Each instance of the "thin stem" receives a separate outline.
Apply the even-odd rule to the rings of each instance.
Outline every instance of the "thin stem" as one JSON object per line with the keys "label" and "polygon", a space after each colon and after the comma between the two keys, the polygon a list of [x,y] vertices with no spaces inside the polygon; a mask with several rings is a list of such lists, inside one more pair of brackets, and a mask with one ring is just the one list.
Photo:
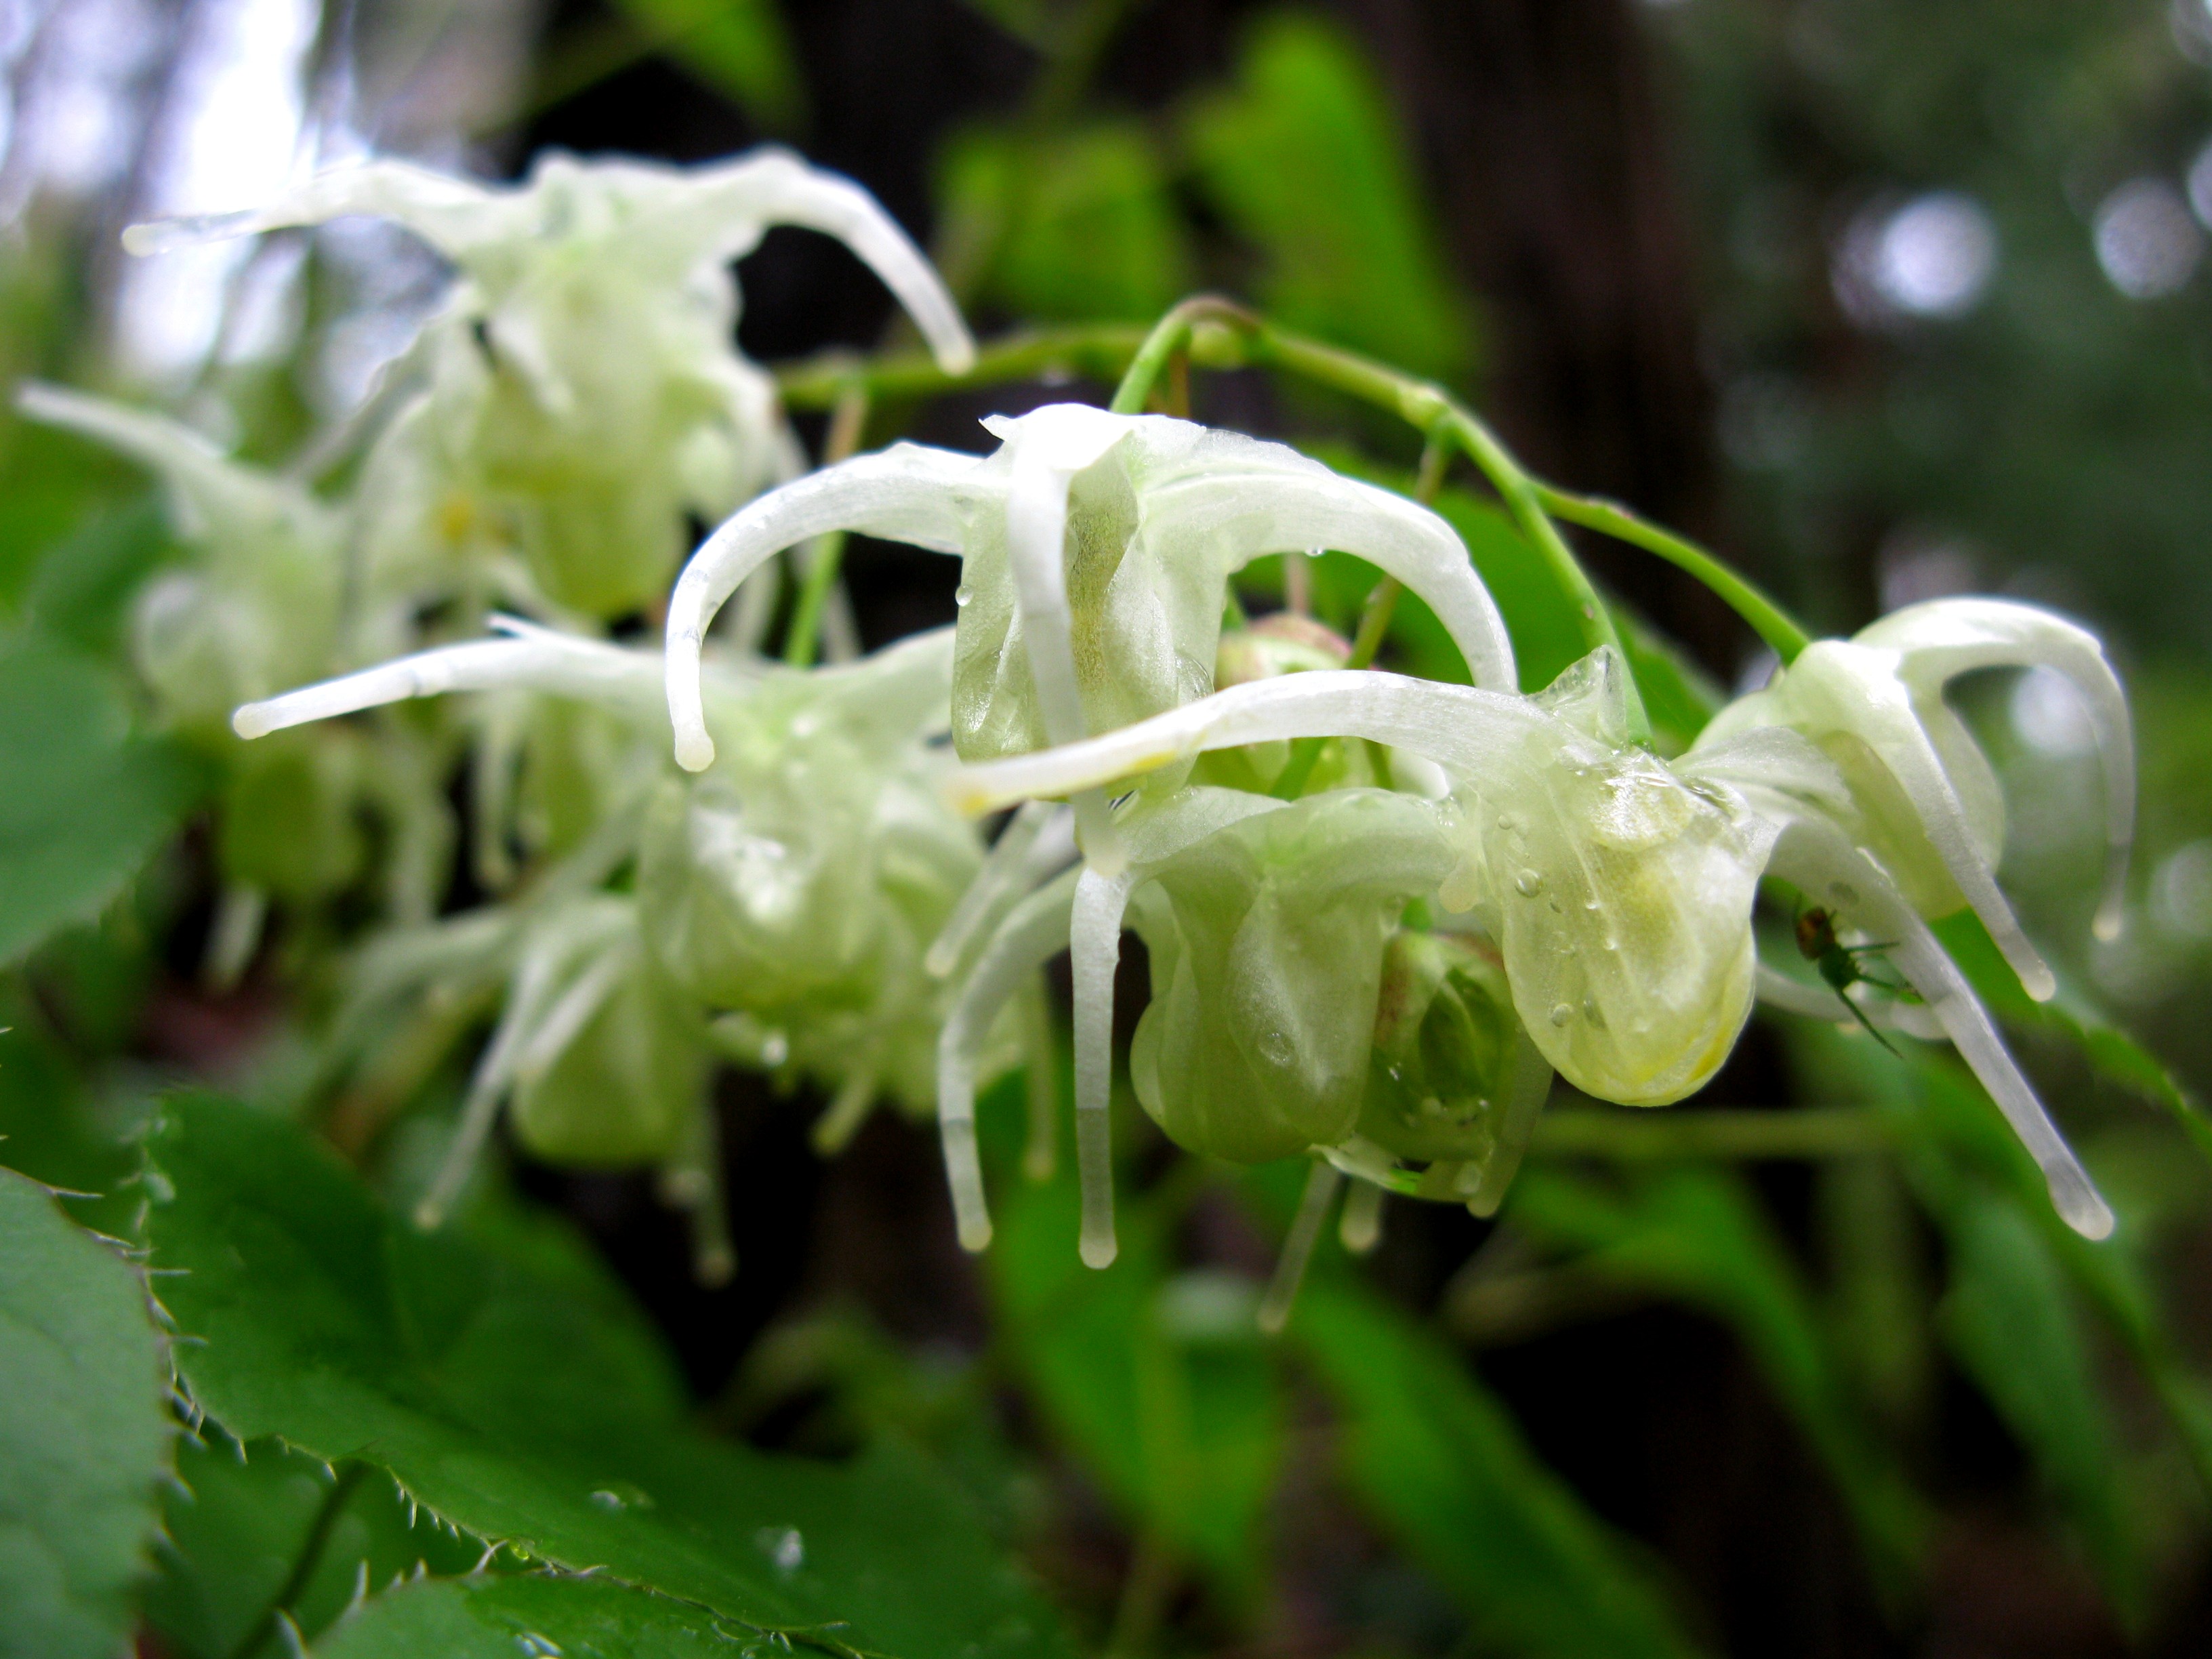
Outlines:
{"label": "thin stem", "polygon": [[1785,665],[1812,641],[1808,634],[1764,592],[1705,550],[1683,538],[1645,520],[1615,501],[1579,495],[1540,483],[1536,487],[1541,505],[1553,515],[1645,550],[1686,571],[1724,600],[1777,653]]}
{"label": "thin stem", "polygon": [[250,1659],[274,1632],[280,1617],[289,1616],[313,1576],[348,1500],[368,1472],[367,1464],[349,1462],[341,1468],[310,1522],[287,1577],[233,1650],[229,1659]]}
{"label": "thin stem", "polygon": [[[1110,408],[1123,414],[1143,411],[1160,376],[1179,355],[1212,369],[1267,365],[1293,372],[1391,412],[1431,437],[1445,437],[1481,469],[1512,519],[1573,599],[1589,644],[1620,646],[1618,629],[1549,515],[1609,535],[1673,562],[1712,589],[1788,661],[1811,636],[1772,599],[1705,550],[1610,503],[1560,490],[1528,474],[1487,426],[1443,389],[1353,353],[1274,326],[1248,309],[1219,296],[1199,295],[1178,304],[1146,333],[1115,326],[1082,327],[1018,336],[986,349],[969,374],[947,377],[920,354],[868,365],[847,358],[796,366],[780,377],[786,401],[798,407],[824,407],[842,386],[860,380],[882,395],[914,394],[1127,364]],[[1632,684],[1632,727],[1648,732],[1648,722]]]}
{"label": "thin stem", "polygon": [[1725,1158],[1762,1160],[1814,1159],[1855,1156],[1889,1150],[1898,1146],[1899,1135],[1885,1115],[1869,1108],[1645,1111],[1621,1109],[1592,1108],[1554,1110],[1540,1118],[1530,1148],[1532,1157],[1598,1157],[1630,1162]]}
{"label": "thin stem", "polygon": [[1144,329],[1127,324],[1021,331],[982,346],[972,368],[962,374],[947,374],[924,350],[903,350],[876,357],[862,357],[846,351],[831,352],[791,365],[778,374],[779,392],[787,408],[830,410],[849,389],[857,388],[882,401],[933,395],[959,389],[1072,375],[1113,380],[1121,375],[1147,336]]}
{"label": "thin stem", "polygon": [[[811,666],[819,647],[823,619],[839,572],[848,535],[840,530],[819,538],[794,608],[785,643],[784,660],[793,667]],[[842,390],[835,404],[822,461],[826,467],[850,458],[859,448],[864,436],[872,400],[866,388],[854,384]]]}

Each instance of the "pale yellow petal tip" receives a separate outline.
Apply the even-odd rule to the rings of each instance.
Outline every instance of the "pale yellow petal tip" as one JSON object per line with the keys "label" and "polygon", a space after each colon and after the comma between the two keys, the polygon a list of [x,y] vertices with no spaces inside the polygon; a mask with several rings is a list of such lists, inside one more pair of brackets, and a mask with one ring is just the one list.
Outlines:
{"label": "pale yellow petal tip", "polygon": [[2058,988],[2055,978],[2048,967],[2038,963],[2021,975],[2024,988],[2031,999],[2039,1003],[2050,1002],[2055,996]]}
{"label": "pale yellow petal tip", "polygon": [[713,764],[716,752],[713,740],[703,732],[693,733],[678,734],[675,745],[675,757],[679,766],[688,772],[702,772]]}
{"label": "pale yellow petal tip", "polygon": [[948,344],[936,353],[939,368],[947,375],[963,376],[972,372],[977,362],[977,354],[973,340],[964,337]]}
{"label": "pale yellow petal tip", "polygon": [[962,1221],[958,1228],[958,1238],[962,1249],[969,1254],[980,1254],[988,1249],[994,1237],[994,1227],[988,1218],[978,1218]]}
{"label": "pale yellow petal tip", "polygon": [[2052,1195],[2063,1219],[2079,1235],[2095,1243],[2109,1238],[2115,1230],[2117,1218],[2103,1199],[2093,1191],[2084,1194],[2075,1194],[2063,1195],[2054,1189]]}
{"label": "pale yellow petal tip", "polygon": [[434,1199],[425,1198],[416,1205],[411,1218],[416,1228],[425,1231],[435,1231],[442,1226],[446,1213],[444,1205]]}
{"label": "pale yellow petal tip", "polygon": [[950,809],[960,816],[971,819],[982,817],[1005,804],[997,799],[994,792],[967,773],[955,772],[947,775],[940,786],[940,795]]}
{"label": "pale yellow petal tip", "polygon": [[1079,1242],[1079,1255],[1085,1266],[1096,1270],[1103,1270],[1110,1267],[1115,1260],[1118,1253],[1117,1243],[1110,1234],[1103,1237],[1085,1237]]}
{"label": "pale yellow petal tip", "polygon": [[121,233],[121,243],[126,252],[135,256],[143,257],[161,252],[168,240],[163,225],[158,222],[140,222],[127,226]]}
{"label": "pale yellow petal tip", "polygon": [[2100,908],[2093,922],[2093,934],[2098,941],[2108,944],[2118,940],[2123,933],[2125,921],[2125,908],[2124,902],[2112,902]]}
{"label": "pale yellow petal tip", "polygon": [[268,717],[264,704],[249,702],[235,710],[231,720],[231,726],[236,735],[242,739],[252,740],[265,735],[274,728]]}

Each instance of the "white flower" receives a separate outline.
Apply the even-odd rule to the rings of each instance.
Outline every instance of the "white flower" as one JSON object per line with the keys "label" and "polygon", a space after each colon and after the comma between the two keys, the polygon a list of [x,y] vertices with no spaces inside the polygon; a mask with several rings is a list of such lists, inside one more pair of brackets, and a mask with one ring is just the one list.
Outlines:
{"label": "white flower", "polygon": [[777,149],[696,168],[544,154],[524,185],[492,187],[389,160],[327,173],[258,210],[132,228],[125,241],[137,252],[365,214],[401,222],[459,266],[461,280],[416,354],[430,382],[419,404],[387,426],[365,467],[377,529],[372,552],[405,566],[429,548],[512,544],[550,604],[605,619],[655,600],[684,546],[685,514],[716,520],[793,464],[771,379],[735,349],[738,290],[727,268],[778,223],[818,228],[843,240],[898,295],[950,373],[971,364],[974,347],[947,292],[911,240],[861,188]]}
{"label": "white flower", "polygon": [[[1498,942],[1514,1006],[1532,1042],[1569,1081],[1597,1097],[1628,1104],[1664,1104],[1702,1085],[1727,1056],[1748,1012],[1755,981],[1751,914],[1758,878],[1769,865],[1869,933],[1900,941],[1892,956],[2043,1167],[2059,1213],[2092,1238],[2110,1231],[2112,1215],[2036,1101],[1963,978],[1887,876],[1836,824],[1852,799],[1838,768],[1792,731],[1763,727],[1708,744],[1671,768],[1619,742],[1618,661],[1595,653],[1540,701],[1372,672],[1318,672],[1247,684],[1083,743],[968,768],[951,781],[953,800],[965,811],[1107,785],[1178,763],[1203,750],[1304,736],[1355,737],[1409,749],[1445,769],[1468,818],[1455,839],[1463,860],[1438,890],[1447,908],[1475,911]],[[1079,1128],[1087,1105],[1103,1129],[1109,1000],[1084,985],[1110,987],[1122,884],[1088,872],[1075,889]]]}
{"label": "white flower", "polygon": [[[849,530],[962,556],[961,605],[952,690],[952,736],[963,758],[988,759],[1140,720],[1209,692],[1229,576],[1261,554],[1324,546],[1358,555],[1398,579],[1431,606],[1462,650],[1478,684],[1508,689],[1514,684],[1510,640],[1456,536],[1437,516],[1399,495],[1341,477],[1285,447],[1161,416],[1121,416],[1083,405],[1060,404],[986,423],[1002,445],[982,459],[904,443],[794,481],[748,505],[703,544],[677,584],[668,615],[669,696],[679,763],[697,770],[714,754],[700,714],[695,672],[701,640],[714,612],[750,573],[780,550],[825,531]],[[1092,862],[1110,866],[1115,856],[1103,802],[1088,795],[1076,803]]]}
{"label": "white flower", "polygon": [[1995,878],[2003,839],[2004,805],[1987,759],[1942,694],[1957,675],[1987,667],[2049,667],[2064,675],[2082,694],[2105,768],[2108,845],[2106,884],[2096,924],[2100,937],[2114,937],[2121,920],[2125,866],[2132,835],[2135,788],[2130,715],[2121,686],[2094,635],[2037,607],[1996,599],[1940,599],[1907,607],[1878,621],[1849,641],[1817,641],[1761,690],[1723,708],[1697,740],[1704,750],[1760,726],[1784,727],[1805,736],[1835,764],[1849,790],[1836,822],[1875,859],[1920,915],[1935,920],[1971,904],[2034,998],[2046,1000],[2056,989],[2051,973],[2021,929]]}

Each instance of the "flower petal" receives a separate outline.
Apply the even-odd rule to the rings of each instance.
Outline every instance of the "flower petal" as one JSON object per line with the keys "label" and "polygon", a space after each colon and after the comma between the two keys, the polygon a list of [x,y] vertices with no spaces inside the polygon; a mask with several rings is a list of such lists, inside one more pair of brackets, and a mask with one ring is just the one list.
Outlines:
{"label": "flower petal", "polygon": [[669,601],[666,637],[667,699],[679,763],[690,771],[703,770],[714,760],[714,744],[706,731],[699,684],[700,645],[715,611],[744,580],[775,554],[817,534],[844,529],[948,553],[959,550],[958,501],[975,490],[975,458],[910,444],[900,444],[878,453],[860,456],[794,481],[754,500],[717,529],[687,562]]}

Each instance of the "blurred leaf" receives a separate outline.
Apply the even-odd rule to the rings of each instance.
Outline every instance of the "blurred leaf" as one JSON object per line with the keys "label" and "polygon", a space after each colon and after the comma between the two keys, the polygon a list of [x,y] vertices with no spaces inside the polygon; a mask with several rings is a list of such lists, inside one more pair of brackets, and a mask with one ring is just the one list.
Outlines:
{"label": "blurred leaf", "polygon": [[1581,1253],[1580,1262],[1619,1281],[1678,1297],[1708,1312],[1734,1330],[1784,1407],[1795,1418],[1838,1485],[1880,1576],[1893,1588],[1917,1572],[1924,1547],[1927,1518],[1922,1503],[1853,1407],[1837,1357],[1825,1340],[1801,1273],[1739,1175],[1716,1168],[1686,1167],[1651,1172],[1617,1191],[1548,1166],[1526,1170],[1509,1198],[1511,1223],[1539,1240]]}
{"label": "blurred leaf", "polygon": [[64,1048],[49,1035],[38,1008],[20,981],[0,988],[0,1164],[49,1186],[100,1198],[70,1200],[70,1212],[82,1224],[118,1237],[127,1235],[142,1200],[135,1187],[141,1158],[126,1139],[137,1120],[96,1109],[87,1084]]}
{"label": "blurred leaf", "polygon": [[125,1643],[156,1522],[155,1485],[167,1463],[169,1431],[160,1352],[139,1277],[118,1254],[67,1219],[49,1192],[14,1172],[0,1171],[0,1656],[18,1659],[111,1659]]}
{"label": "blurred leaf", "polygon": [[1250,1589],[1259,1571],[1261,1515],[1282,1456],[1285,1422],[1272,1364],[1258,1335],[1249,1285],[1218,1276],[1170,1276],[1162,1219],[1143,1201],[1121,1200],[1117,1215],[1120,1255],[1103,1272],[1084,1267],[1076,1249],[1079,1202],[1073,1158],[1063,1158],[1052,1182],[1000,1182],[996,1188],[999,1228],[986,1261],[1008,1350],[1045,1416],[1137,1526],[1236,1594]]}
{"label": "blurred leaf", "polygon": [[2212,1407],[2203,1383],[2184,1363],[2131,1252],[2133,1230],[2124,1207],[2113,1238],[2096,1243],[2075,1235],[2053,1212],[2041,1176],[1986,1095],[1954,1058],[1929,1045],[1901,1044],[1902,1061],[1824,1022],[1793,1022],[1793,1050],[1808,1090],[1871,1100],[1895,1115],[1904,1139],[1905,1170],[1918,1200],[1940,1226],[1948,1249],[1948,1283],[1940,1322],[1945,1340],[2024,1448],[2119,1610],[2139,1618],[2149,1581],[2146,1528],[2136,1518],[2127,1465],[2118,1456],[2114,1412],[2094,1374],[2089,1335],[2077,1310],[2085,1297],[2123,1341],[2168,1413],[2208,1493],[2212,1493]]}
{"label": "blurred leaf", "polygon": [[32,638],[0,650],[0,773],[9,783],[0,800],[0,962],[17,957],[63,923],[92,918],[119,891],[180,820],[204,787],[199,770],[176,744],[133,735],[118,686],[92,659]]}
{"label": "blurred leaf", "polygon": [[149,1137],[149,1237],[157,1266],[187,1270],[162,1282],[170,1313],[197,1341],[179,1346],[178,1367],[195,1401],[234,1436],[279,1435],[315,1457],[356,1458],[387,1470],[412,1499],[466,1531],[562,1570],[586,1570],[697,1602],[729,1619],[795,1634],[835,1623],[853,1647],[915,1658],[1064,1650],[1051,1613],[988,1545],[975,1517],[915,1454],[890,1444],[837,1468],[769,1457],[690,1431],[672,1370],[634,1307],[561,1230],[513,1219],[486,1237],[425,1234],[392,1218],[336,1158],[295,1129],[228,1103],[195,1098],[167,1103]]}
{"label": "blurred leaf", "polygon": [[173,545],[159,493],[149,492],[133,502],[99,514],[60,543],[38,564],[24,602],[28,623],[46,636],[98,655],[113,655],[121,646],[130,605],[148,574]]}
{"label": "blurred leaf", "polygon": [[[177,1659],[231,1659],[288,1582],[316,1517],[330,1494],[332,1477],[319,1462],[267,1439],[240,1447],[211,1433],[206,1443],[183,1439],[177,1449],[178,1486],[164,1502],[164,1539],[157,1554],[160,1573],[143,1597],[145,1620]],[[292,1622],[311,1641],[345,1610],[361,1584],[377,1589],[414,1573],[419,1563],[434,1573],[469,1572],[482,1556],[482,1547],[442,1529],[428,1514],[413,1513],[392,1480],[377,1473],[354,1488],[331,1526],[313,1571],[289,1605]]]}
{"label": "blurred leaf", "polygon": [[1314,1366],[1343,1418],[1345,1473],[1375,1514],[1460,1602],[1480,1650],[1572,1659],[1687,1654],[1695,1650],[1650,1572],[1528,1449],[1509,1414],[1430,1333],[1343,1275],[1318,1273],[1303,1291],[1287,1333]]}
{"label": "blurred leaf", "polygon": [[1027,319],[1150,321],[1190,288],[1192,264],[1183,227],[1157,147],[1144,125],[1111,121],[1039,138],[1019,131],[973,130],[951,145],[942,166],[939,194],[946,222],[988,248],[980,295]]}
{"label": "blurred leaf", "polygon": [[1383,91],[1361,53],[1331,27],[1311,18],[1279,15],[1261,21],[1247,43],[1233,89],[1198,106],[1188,132],[1202,181],[1222,216],[1263,255],[1257,296],[1278,321],[1373,354],[1419,375],[1462,378],[1471,368],[1474,333],[1469,306],[1445,273],[1413,165]]}
{"label": "blurred leaf", "polygon": [[366,1604],[317,1644],[316,1659],[512,1659],[528,1655],[567,1655],[577,1659],[724,1659],[759,1650],[747,1640],[754,1633],[717,1618],[706,1609],[603,1580],[534,1574],[454,1583],[434,1581],[398,1587]]}
{"label": "blurred leaf", "polygon": [[2010,1200],[1971,1188],[1942,1216],[1949,1248],[1949,1288],[1939,1311],[1940,1328],[1954,1353],[2035,1462],[2039,1473],[2081,1538],[2097,1575],[2116,1607],[2136,1625],[2144,1617],[2149,1565],[2131,1506],[2109,1407],[2093,1376],[2088,1342],[2070,1286],[2039,1231]]}
{"label": "blurred leaf", "polygon": [[2079,1050],[2096,1074],[2171,1114],[2201,1154],[2212,1161],[2212,1120],[2163,1064],[2100,1012],[2088,995],[2063,979],[2057,997],[2040,1004],[2030,998],[1978,917],[1970,910],[1964,910],[1934,925],[1935,933],[1988,1006],[2008,1024],[2053,1036]]}
{"label": "blurred leaf", "polygon": [[805,85],[775,0],[617,0],[617,6],[639,28],[714,88],[731,97],[764,125],[782,130],[796,124],[805,112]]}

